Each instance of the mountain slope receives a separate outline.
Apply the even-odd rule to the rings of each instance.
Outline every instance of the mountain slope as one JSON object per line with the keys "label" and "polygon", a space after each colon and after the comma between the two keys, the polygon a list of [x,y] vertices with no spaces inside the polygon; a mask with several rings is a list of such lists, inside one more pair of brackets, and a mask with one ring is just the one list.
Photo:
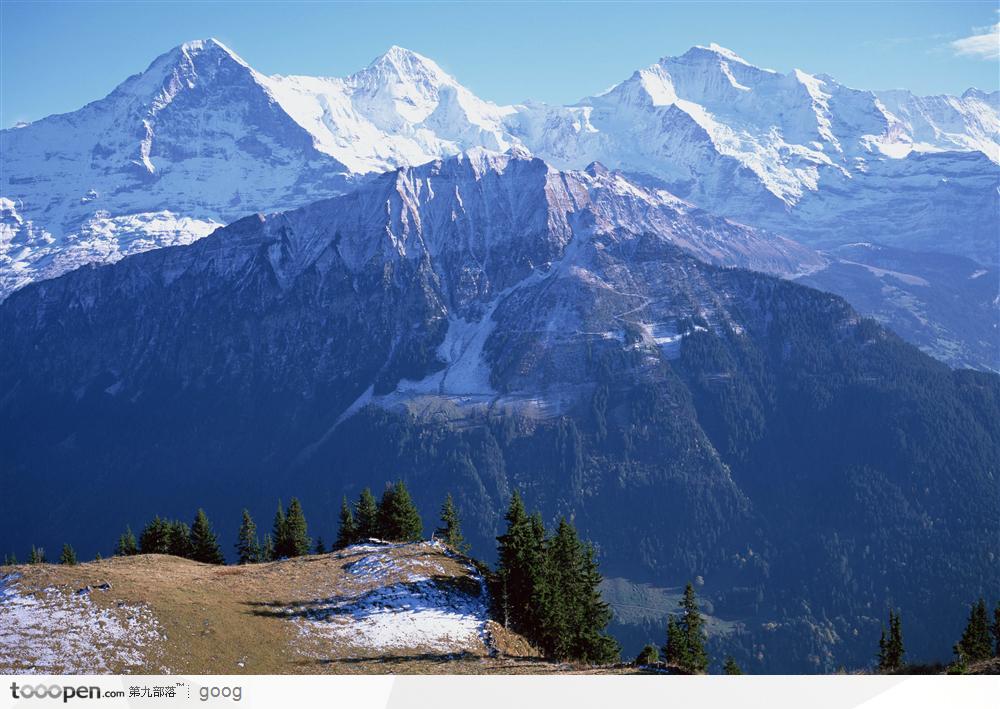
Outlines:
{"label": "mountain slope", "polygon": [[0,669],[5,673],[93,674],[99,672],[134,674],[194,673],[255,674],[395,672],[487,672],[500,670],[504,660],[491,658],[496,651],[484,580],[467,560],[434,543],[388,544],[372,540],[330,554],[236,567],[218,567],[162,555],[121,557],[69,567],[39,566],[4,567],[0,580]]}
{"label": "mountain slope", "polygon": [[865,662],[888,604],[923,622],[906,635],[913,657],[940,657],[965,602],[997,584],[1000,441],[992,424],[1000,414],[1000,381],[996,376],[948,370],[857,313],[837,297],[741,268],[740,240],[763,239],[753,255],[773,247],[776,265],[796,263],[785,243],[725,222],[711,222],[727,236],[713,266],[693,256],[692,247],[712,254],[713,242],[684,244],[690,213],[649,193],[619,192],[612,173],[558,173],[526,155],[475,153],[379,177],[353,193],[280,215],[247,218],[189,246],[162,249],[25,287],[0,305],[1,483],[11,499],[50,489],[48,507],[8,509],[0,518],[0,536],[21,548],[36,542],[52,547],[70,537],[81,550],[107,549],[129,509],[134,527],[153,514],[185,515],[194,496],[217,519],[235,520],[244,505],[264,516],[280,496],[310,500],[310,524],[332,532],[340,498],[403,476],[428,519],[447,490],[453,492],[478,557],[490,557],[507,497],[518,487],[549,521],[566,514],[597,545],[605,574],[642,583],[674,587],[700,575],[716,615],[742,629],[726,642],[754,671],[816,671]]}

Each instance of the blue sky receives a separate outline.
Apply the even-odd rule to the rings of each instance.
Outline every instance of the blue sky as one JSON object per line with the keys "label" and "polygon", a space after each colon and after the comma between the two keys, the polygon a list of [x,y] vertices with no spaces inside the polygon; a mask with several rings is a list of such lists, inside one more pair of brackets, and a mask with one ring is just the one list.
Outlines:
{"label": "blue sky", "polygon": [[960,93],[971,85],[992,91],[998,88],[996,0],[959,2],[546,2],[390,2],[380,3],[298,2],[61,2],[2,0],[0,7],[0,127],[74,109],[103,96],[128,75],[141,71],[159,54],[188,39],[218,37],[261,72],[341,76],[359,69],[394,43],[428,55],[481,97],[504,103],[528,99],[566,104],[600,91],[662,56],[680,54],[692,45],[715,42],[732,49],[752,63],[785,72],[795,68],[829,75],[857,88],[909,88],[920,93]]}

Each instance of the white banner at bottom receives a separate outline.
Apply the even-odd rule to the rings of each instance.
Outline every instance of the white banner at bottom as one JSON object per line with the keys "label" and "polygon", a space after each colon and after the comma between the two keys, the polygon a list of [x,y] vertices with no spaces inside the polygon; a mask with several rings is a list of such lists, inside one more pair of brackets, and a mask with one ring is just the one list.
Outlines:
{"label": "white banner at bottom", "polygon": [[536,707],[609,708],[639,706],[760,709],[916,709],[929,708],[996,709],[1000,706],[1000,676],[663,676],[255,676],[21,676],[3,676],[0,707],[29,709],[33,707],[164,707],[248,707],[256,709],[298,709],[348,707],[352,709],[426,708],[525,709]]}

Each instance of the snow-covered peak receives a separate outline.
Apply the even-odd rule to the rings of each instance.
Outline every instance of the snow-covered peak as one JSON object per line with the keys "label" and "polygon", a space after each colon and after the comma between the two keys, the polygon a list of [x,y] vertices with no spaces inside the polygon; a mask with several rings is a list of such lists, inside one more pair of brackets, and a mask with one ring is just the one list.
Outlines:
{"label": "snow-covered peak", "polygon": [[727,60],[734,61],[751,67],[751,64],[731,50],[718,44],[713,42],[706,46],[697,45],[688,51],[684,56],[702,56],[706,53],[710,53]]}

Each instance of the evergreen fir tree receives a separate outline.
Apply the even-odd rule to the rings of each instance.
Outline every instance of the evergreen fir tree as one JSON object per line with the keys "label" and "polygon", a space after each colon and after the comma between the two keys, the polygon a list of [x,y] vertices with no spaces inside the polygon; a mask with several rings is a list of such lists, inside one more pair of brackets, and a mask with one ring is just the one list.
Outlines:
{"label": "evergreen fir tree", "polygon": [[684,641],[685,651],[683,664],[688,671],[695,673],[705,673],[708,668],[708,658],[704,646],[704,622],[697,604],[693,585],[688,583],[685,589],[684,596],[680,604],[683,614],[680,624],[684,635]]}
{"label": "evergreen fir tree", "polygon": [[901,623],[900,615],[890,608],[889,615],[889,631],[887,636],[885,628],[882,629],[879,645],[878,666],[879,671],[885,673],[900,671],[904,666],[904,656],[905,652],[902,638]]}
{"label": "evergreen fir tree", "polygon": [[602,579],[598,571],[592,546],[581,543],[574,527],[562,518],[554,535],[545,547],[546,559],[540,589],[536,588],[542,613],[539,624],[542,630],[543,647],[554,657],[599,664],[617,661],[619,653],[618,645],[604,631],[611,618],[610,608],[601,598],[598,588]]}
{"label": "evergreen fir tree", "polygon": [[469,550],[469,546],[465,541],[462,533],[460,520],[450,492],[446,497],[441,510],[441,518],[442,526],[435,530],[435,537],[459,553],[466,554]]}
{"label": "evergreen fir tree", "polygon": [[273,559],[287,558],[289,545],[287,530],[286,514],[281,500],[279,500],[272,527],[273,555]]}
{"label": "evergreen fir tree", "polygon": [[15,553],[11,553],[6,555],[5,554],[4,565],[17,565],[18,561]]}
{"label": "evergreen fir tree", "polygon": [[727,656],[724,663],[723,670],[726,675],[742,675],[743,673],[741,669],[732,656]]}
{"label": "evergreen fir tree", "polygon": [[327,552],[324,542],[321,536],[319,536],[316,541],[314,551],[315,554],[320,555],[326,554]]}
{"label": "evergreen fir tree", "polygon": [[686,587],[684,595],[679,604],[681,612],[679,621],[672,615],[668,618],[667,635],[667,643],[664,649],[665,658],[668,665],[674,666],[686,673],[705,673],[708,668],[708,658],[704,646],[704,621],[699,610],[693,586],[689,583]]}
{"label": "evergreen fir tree", "polygon": [[242,510],[242,519],[237,541],[236,545],[237,555],[237,563],[241,565],[246,564],[260,563],[262,553],[258,539],[256,526],[247,509]]}
{"label": "evergreen fir tree", "polygon": [[307,555],[311,552],[312,542],[307,533],[307,524],[301,504],[297,498],[292,498],[286,514],[285,523],[285,546],[283,555],[279,549],[279,554],[290,558]]}
{"label": "evergreen fir tree", "polygon": [[685,642],[685,638],[675,616],[672,614],[668,616],[667,633],[667,639],[664,648],[664,659],[668,666],[680,667],[686,654]]}
{"label": "evergreen fir tree", "polygon": [[659,650],[654,644],[647,644],[640,652],[634,663],[637,666],[646,666],[653,665],[659,662]]}
{"label": "evergreen fir tree", "polygon": [[140,553],[147,554],[166,554],[170,553],[170,523],[156,515],[153,520],[144,527],[139,536],[139,545]]}
{"label": "evergreen fir tree", "polygon": [[354,516],[356,521],[357,537],[355,541],[361,541],[379,536],[380,532],[378,525],[378,507],[375,498],[370,489],[366,487],[362,490],[356,507]]}
{"label": "evergreen fir tree", "polygon": [[75,565],[78,563],[76,554],[72,546],[68,544],[63,544],[62,550],[59,563],[63,565]]}
{"label": "evergreen fir tree", "polygon": [[342,549],[356,543],[359,538],[359,530],[352,511],[345,495],[343,498],[340,512],[338,534],[335,544],[335,549]]}
{"label": "evergreen fir tree", "polygon": [[101,561],[103,557],[102,556],[99,552],[95,555],[94,561]]}
{"label": "evergreen fir tree", "polygon": [[544,569],[544,524],[539,535],[540,517],[537,522],[529,518],[519,492],[514,491],[505,517],[507,528],[504,534],[498,537],[497,593],[498,613],[505,626],[532,638],[538,637],[540,633],[538,598],[540,594],[540,584]]}
{"label": "evergreen fir tree", "polygon": [[167,553],[171,555],[183,558],[192,558],[193,551],[191,541],[191,529],[186,523],[176,520],[168,523],[168,548]]}
{"label": "evergreen fir tree", "polygon": [[399,542],[413,542],[422,540],[422,521],[416,508],[404,483],[400,480],[386,490],[378,506],[377,518],[380,537],[388,541]]}
{"label": "evergreen fir tree", "polygon": [[208,564],[224,564],[224,557],[219,546],[215,533],[211,530],[211,525],[204,511],[199,508],[196,513],[195,519],[191,527],[191,540],[192,550],[191,559]]}
{"label": "evergreen fir tree", "polygon": [[954,651],[961,664],[977,662],[988,659],[993,655],[993,651],[986,604],[984,599],[980,598],[972,607],[967,625],[958,644],[954,647]]}
{"label": "evergreen fir tree", "polygon": [[276,560],[276,554],[272,536],[268,533],[265,537],[264,543],[262,549],[262,553],[263,561],[268,562]]}
{"label": "evergreen fir tree", "polygon": [[32,545],[28,564],[39,564],[46,563],[44,548],[36,547]]}
{"label": "evergreen fir tree", "polygon": [[128,556],[138,554],[138,547],[135,536],[128,525],[125,531],[120,537],[116,549],[116,556]]}

